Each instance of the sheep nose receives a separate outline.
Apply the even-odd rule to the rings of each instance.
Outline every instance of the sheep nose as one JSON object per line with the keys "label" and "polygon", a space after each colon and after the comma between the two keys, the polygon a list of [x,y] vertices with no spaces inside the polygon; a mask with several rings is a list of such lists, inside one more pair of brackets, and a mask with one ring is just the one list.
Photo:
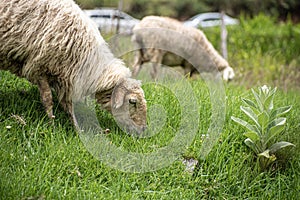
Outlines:
{"label": "sheep nose", "polygon": [[234,78],[233,76],[228,78],[228,82],[232,81]]}
{"label": "sheep nose", "polygon": [[147,126],[143,126],[142,128],[142,132],[144,132],[147,128]]}

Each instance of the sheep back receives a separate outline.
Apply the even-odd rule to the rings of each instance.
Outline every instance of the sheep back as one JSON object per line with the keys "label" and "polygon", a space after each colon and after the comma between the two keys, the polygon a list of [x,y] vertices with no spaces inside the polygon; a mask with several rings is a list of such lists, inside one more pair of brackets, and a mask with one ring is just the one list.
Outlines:
{"label": "sheep back", "polygon": [[[26,78],[36,85],[38,80],[42,76],[46,76],[50,84],[56,91],[60,99],[67,95],[69,99],[73,96],[80,96],[110,87],[118,82],[118,77],[130,77],[130,71],[122,64],[118,65],[118,73],[110,74],[113,70],[109,68],[115,60],[119,63],[121,62],[114,58],[97,28],[93,23],[72,0],[12,0],[8,1],[4,0],[0,0],[0,69],[8,70],[17,75]],[[74,86],[81,87],[81,91],[74,92]]]}
{"label": "sheep back", "polygon": [[[186,27],[180,22],[174,19],[168,17],[148,16],[142,19],[141,22],[134,27],[133,32],[134,33],[133,40],[142,48],[146,47],[151,49],[152,48],[157,48],[157,46],[162,46],[160,53],[165,54],[164,47],[165,46],[172,50],[174,54],[181,53],[177,55],[181,55],[184,58],[188,58],[192,65],[201,67],[201,71],[211,71],[213,68],[217,68],[220,72],[229,66],[228,62],[217,52],[201,30],[190,27]],[[172,64],[171,62],[167,62],[170,66],[178,64],[177,62],[183,62],[177,58],[173,56],[176,63]],[[144,54],[152,54],[148,50],[144,50]],[[172,34],[172,31],[176,32],[178,34]],[[155,32],[154,30],[158,28],[160,29]],[[145,29],[150,30],[145,32]],[[169,48],[170,43],[172,45]],[[191,56],[193,53],[195,56]],[[151,57],[150,55],[146,56]]]}

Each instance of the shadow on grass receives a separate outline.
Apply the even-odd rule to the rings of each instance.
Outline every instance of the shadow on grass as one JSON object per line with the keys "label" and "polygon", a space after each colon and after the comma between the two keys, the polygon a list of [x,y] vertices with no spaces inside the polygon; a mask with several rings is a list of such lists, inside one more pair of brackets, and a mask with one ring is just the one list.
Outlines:
{"label": "shadow on grass", "polygon": [[[8,120],[11,118],[18,118],[18,117],[27,121],[35,122],[52,123],[50,119],[48,118],[43,105],[41,101],[39,92],[37,87],[32,85],[29,88],[28,86],[19,88],[15,88],[4,85],[4,90],[0,90],[0,122]],[[54,120],[54,124],[62,124],[68,129],[73,126],[67,113],[65,113],[63,109],[60,105],[55,94],[54,95],[54,105],[53,110],[56,117]]]}

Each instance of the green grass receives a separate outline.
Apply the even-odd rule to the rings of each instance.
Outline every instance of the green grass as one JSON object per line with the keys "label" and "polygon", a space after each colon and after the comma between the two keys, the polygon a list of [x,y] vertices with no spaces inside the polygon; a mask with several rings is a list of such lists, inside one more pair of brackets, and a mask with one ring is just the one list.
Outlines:
{"label": "green grass", "polygon": [[[228,28],[228,46],[229,62],[236,72],[236,78],[231,82],[225,85],[226,95],[226,106],[225,121],[221,134],[213,148],[205,159],[200,159],[198,164],[193,174],[186,172],[181,160],[177,160],[167,167],[152,172],[140,173],[126,173],[111,167],[90,154],[72,125],[68,117],[55,100],[54,112],[56,117],[54,122],[50,122],[41,103],[37,87],[5,71],[0,71],[0,199],[126,199],[265,199],[300,199],[300,120],[299,59],[297,55],[299,44],[294,41],[299,34],[299,26],[283,25],[278,26],[261,16],[251,21],[242,21],[240,26]],[[255,155],[243,142],[245,138],[242,134],[245,130],[230,119],[231,116],[244,117],[240,109],[242,97],[252,99],[250,88],[266,84],[278,87],[274,102],[277,107],[289,105],[293,106],[292,110],[287,114],[287,121],[286,132],[275,139],[278,141],[287,141],[297,145],[279,151],[275,162],[267,171],[259,172]],[[97,110],[101,127],[110,129],[111,133],[104,136],[117,146],[128,152],[150,153],[169,144],[179,127],[182,119],[179,100],[174,97],[169,89],[162,86],[147,84],[143,86],[149,107],[158,104],[164,106],[166,119],[160,131],[152,137],[139,139],[129,136],[119,128],[109,113]],[[209,90],[206,84],[199,80],[188,80],[197,100],[199,115],[199,121],[196,134],[193,141],[180,156],[197,159],[202,147],[203,137],[207,132],[212,120],[212,108]],[[219,31],[209,29],[204,32],[218,50],[219,38]],[[132,62],[132,55],[123,55],[128,62]],[[263,31],[257,31],[258,26],[263,26]],[[191,96],[186,95],[186,100],[192,100]]]}
{"label": "green grass", "polygon": [[[112,168],[94,157],[89,153],[76,133],[67,116],[56,103],[55,112],[56,118],[54,123],[49,122],[41,104],[37,88],[23,79],[17,78],[8,72],[0,71],[0,195],[0,199],[299,199],[300,181],[300,141],[299,137],[300,131],[299,116],[300,100],[300,91],[292,89],[288,91],[280,90],[275,97],[275,102],[278,106],[293,105],[293,109],[287,116],[287,130],[278,140],[285,140],[296,144],[296,148],[290,148],[279,152],[279,158],[268,171],[262,172],[257,171],[255,155],[244,144],[243,129],[230,120],[230,116],[241,116],[242,114],[239,108],[241,104],[240,97],[249,97],[250,93],[248,89],[235,83],[230,83],[225,86],[227,98],[226,103],[226,118],[222,133],[216,144],[205,160],[200,160],[193,175],[185,171],[185,167],[180,160],[165,168],[153,172],[139,173],[125,173]],[[168,114],[168,119],[162,132],[148,139],[138,139],[128,136],[119,129],[109,114],[105,112],[100,112],[99,117],[104,120],[102,126],[109,128],[113,131],[107,137],[115,144],[131,151],[150,152],[157,147],[166,145],[174,135],[171,127],[177,127],[178,117],[175,107],[178,102],[173,97],[163,98],[156,98],[154,93],[168,95],[168,90],[158,89],[146,85],[144,88],[149,105],[160,103],[164,105]],[[201,148],[202,134],[206,133],[210,123],[211,109],[208,89],[201,80],[191,80],[190,83],[197,98],[200,114],[199,129],[193,142],[183,156],[197,158]]]}

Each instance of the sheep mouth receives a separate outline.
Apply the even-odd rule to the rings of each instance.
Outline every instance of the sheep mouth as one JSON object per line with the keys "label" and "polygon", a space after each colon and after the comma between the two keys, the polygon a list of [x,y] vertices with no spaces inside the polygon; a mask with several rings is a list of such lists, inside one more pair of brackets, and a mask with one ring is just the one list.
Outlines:
{"label": "sheep mouth", "polygon": [[136,125],[134,122],[130,124],[124,124],[120,125],[120,128],[129,135],[136,137],[140,137],[147,129],[147,126],[145,125]]}

